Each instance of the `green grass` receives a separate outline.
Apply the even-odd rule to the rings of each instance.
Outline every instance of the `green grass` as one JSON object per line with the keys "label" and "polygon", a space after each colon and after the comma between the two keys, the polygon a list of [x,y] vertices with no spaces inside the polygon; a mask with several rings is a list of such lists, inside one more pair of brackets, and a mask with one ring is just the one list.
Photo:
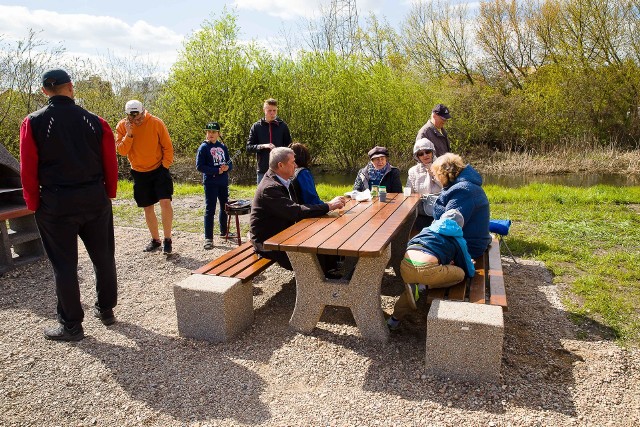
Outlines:
{"label": "green grass", "polygon": [[[640,345],[640,187],[626,187],[598,186],[582,188],[543,184],[534,184],[518,188],[491,186],[485,188],[491,203],[492,218],[507,218],[513,221],[508,238],[509,245],[516,256],[543,261],[553,274],[555,283],[562,284],[564,302],[575,322],[586,318],[610,328],[622,345]],[[175,229],[201,233],[204,201],[197,208],[183,209],[175,213]],[[117,224],[144,227],[141,211],[132,204],[113,206]],[[352,189],[348,186],[335,186],[319,184],[317,190],[322,200],[328,200]],[[203,196],[202,185],[186,184],[175,184],[175,197]],[[252,199],[256,187],[231,185],[230,198]],[[127,182],[119,182],[118,199],[132,199],[132,185]]]}
{"label": "green grass", "polygon": [[485,188],[490,199],[493,218],[507,218],[513,221],[508,241],[513,252],[525,258],[532,258],[544,261],[554,275],[554,282],[568,285],[563,300],[574,319],[587,317],[610,328],[622,344],[640,345],[640,205],[640,187],[624,187],[599,186],[580,188],[537,184],[514,189],[491,186]]}

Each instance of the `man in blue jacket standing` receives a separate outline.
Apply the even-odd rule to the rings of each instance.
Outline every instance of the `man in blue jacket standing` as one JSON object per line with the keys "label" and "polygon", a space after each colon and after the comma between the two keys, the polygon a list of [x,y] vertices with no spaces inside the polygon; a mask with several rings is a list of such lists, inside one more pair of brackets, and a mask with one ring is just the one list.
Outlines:
{"label": "man in blue jacket standing", "polygon": [[269,155],[272,149],[279,147],[288,147],[292,141],[289,129],[286,123],[277,116],[278,109],[276,100],[272,98],[265,100],[263,105],[264,117],[252,125],[249,134],[247,145],[247,152],[256,153],[257,163],[257,183],[258,185],[269,168]]}

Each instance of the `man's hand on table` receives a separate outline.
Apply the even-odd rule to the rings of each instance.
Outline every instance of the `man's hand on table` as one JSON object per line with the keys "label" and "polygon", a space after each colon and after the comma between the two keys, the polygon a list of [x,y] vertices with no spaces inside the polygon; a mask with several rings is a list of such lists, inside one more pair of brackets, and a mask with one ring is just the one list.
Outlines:
{"label": "man's hand on table", "polygon": [[343,208],[345,205],[346,199],[342,196],[338,196],[333,199],[327,203],[329,207],[329,210],[334,210]]}

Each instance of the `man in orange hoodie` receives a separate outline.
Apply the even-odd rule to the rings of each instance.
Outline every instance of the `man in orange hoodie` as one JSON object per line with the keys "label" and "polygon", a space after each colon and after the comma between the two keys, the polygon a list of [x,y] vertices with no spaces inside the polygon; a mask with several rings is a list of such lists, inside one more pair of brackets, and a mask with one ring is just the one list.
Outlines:
{"label": "man in orange hoodie", "polygon": [[[145,247],[144,251],[151,252],[163,246],[163,253],[168,256],[172,251],[172,242],[171,237],[173,213],[172,203],[173,183],[168,169],[173,162],[174,153],[172,143],[167,129],[162,120],[154,116],[145,110],[141,102],[137,100],[129,100],[125,106],[125,112],[128,116],[119,122],[116,129],[117,133],[116,145],[119,155],[126,155],[131,165],[131,173],[134,183],[134,198],[138,206],[144,209],[145,219],[152,238],[150,243]],[[156,203],[160,203],[164,240],[160,241],[158,222],[154,208]]]}

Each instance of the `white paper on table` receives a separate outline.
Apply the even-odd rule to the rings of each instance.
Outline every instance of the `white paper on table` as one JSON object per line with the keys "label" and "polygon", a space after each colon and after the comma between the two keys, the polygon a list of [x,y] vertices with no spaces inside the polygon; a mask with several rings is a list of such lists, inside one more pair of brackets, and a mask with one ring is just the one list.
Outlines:
{"label": "white paper on table", "polygon": [[362,192],[354,191],[353,194],[352,198],[359,202],[362,201],[368,201],[372,200],[371,193],[369,189],[366,189],[366,190]]}

